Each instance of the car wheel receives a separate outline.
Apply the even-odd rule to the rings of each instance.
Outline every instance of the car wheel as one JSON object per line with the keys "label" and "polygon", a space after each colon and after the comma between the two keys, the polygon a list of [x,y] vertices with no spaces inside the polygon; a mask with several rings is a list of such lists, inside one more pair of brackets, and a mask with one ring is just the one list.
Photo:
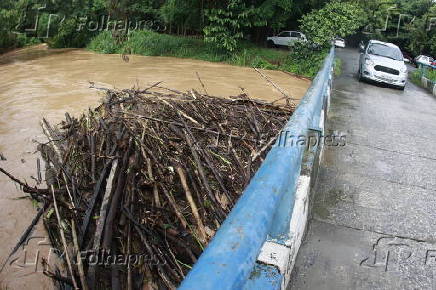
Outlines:
{"label": "car wheel", "polygon": [[403,86],[399,86],[398,89],[402,91],[406,90],[405,89],[405,85]]}
{"label": "car wheel", "polygon": [[268,40],[270,41],[267,41],[267,47],[271,48],[275,48],[276,47],[273,41],[272,40]]}

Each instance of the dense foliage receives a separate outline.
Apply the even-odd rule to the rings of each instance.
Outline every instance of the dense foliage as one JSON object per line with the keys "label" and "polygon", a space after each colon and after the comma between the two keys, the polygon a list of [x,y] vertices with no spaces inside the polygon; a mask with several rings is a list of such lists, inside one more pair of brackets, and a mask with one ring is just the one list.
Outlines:
{"label": "dense foliage", "polygon": [[214,43],[218,46],[230,51],[234,50],[237,42],[243,38],[262,42],[267,35],[289,27],[305,13],[311,9],[319,7],[324,1],[320,0],[302,1],[305,5],[294,0],[229,0],[222,1],[200,0],[49,0],[0,0],[1,48],[15,47],[23,45],[18,40],[20,33],[25,38],[37,38],[42,41],[49,42],[56,47],[83,47],[91,38],[109,26],[108,21],[120,21],[117,30],[122,27],[123,22],[133,23],[128,29],[124,29],[126,35],[129,29],[136,30],[141,29],[145,26],[136,24],[147,23],[147,29],[178,35],[205,35],[206,41]]}
{"label": "dense foliage", "polygon": [[237,48],[238,44],[238,40],[242,39],[244,35],[242,30],[246,27],[251,27],[252,25],[251,19],[255,12],[253,8],[247,8],[241,0],[230,0],[226,7],[223,9],[211,9],[206,14],[208,19],[209,25],[204,28],[205,40],[206,42],[213,43],[217,48],[221,48],[231,52]]}
{"label": "dense foliage", "polygon": [[[255,63],[274,68],[280,62],[280,69],[287,62],[287,70],[297,71],[298,62],[307,64],[303,74],[310,75],[325,52],[325,48],[333,37],[338,36],[345,37],[353,34],[356,39],[378,39],[393,42],[414,56],[420,54],[436,55],[436,20],[431,18],[436,14],[436,2],[431,0],[226,0],[26,0],[0,0],[0,51],[45,41],[52,47],[84,47],[88,45],[95,51],[129,53],[137,51],[142,54],[184,56],[212,60],[225,60],[234,59],[234,63],[249,65]],[[251,54],[254,45],[250,44],[250,48],[245,47],[247,42],[263,45],[267,36],[286,29],[304,30],[310,41],[305,44],[297,44],[292,48],[286,62],[281,59],[268,60],[266,65],[263,56],[256,57]],[[176,36],[189,37],[185,41]],[[159,31],[160,35],[150,33]],[[178,45],[181,47],[168,47],[172,45]]]}
{"label": "dense foliage", "polygon": [[303,16],[301,20],[301,28],[312,42],[319,45],[327,45],[335,36],[344,37],[355,33],[358,28],[362,27],[364,23],[363,12],[362,8],[358,4],[350,2],[342,3],[344,2],[334,1],[327,4],[321,9],[313,11]]}
{"label": "dense foliage", "polygon": [[384,41],[392,42],[400,46],[402,50],[407,51],[413,56],[421,54],[425,54],[436,57],[436,1],[430,0],[360,0],[366,17],[366,26],[363,36],[369,39],[378,39]]}

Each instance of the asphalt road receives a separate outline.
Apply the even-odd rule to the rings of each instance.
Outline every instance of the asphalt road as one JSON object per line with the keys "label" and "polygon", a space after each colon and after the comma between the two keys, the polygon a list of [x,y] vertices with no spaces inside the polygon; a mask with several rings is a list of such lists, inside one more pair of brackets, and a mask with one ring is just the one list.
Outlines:
{"label": "asphalt road", "polygon": [[358,68],[358,52],[350,49],[338,50],[338,55],[343,61],[343,74],[335,80],[327,126],[328,132],[336,131],[346,135],[346,147],[325,147],[313,196],[312,216],[305,239],[298,255],[289,289],[331,290],[355,289],[436,289],[436,99],[424,90],[409,82],[404,92],[399,90],[383,86],[358,82],[356,75]]}

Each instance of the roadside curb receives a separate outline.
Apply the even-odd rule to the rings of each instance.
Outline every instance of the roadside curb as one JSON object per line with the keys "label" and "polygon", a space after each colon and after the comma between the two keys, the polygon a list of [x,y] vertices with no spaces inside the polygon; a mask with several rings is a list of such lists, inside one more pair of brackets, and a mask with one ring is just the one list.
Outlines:
{"label": "roadside curb", "polygon": [[436,96],[436,82],[434,82],[427,78],[423,76],[421,78],[421,87],[422,87],[428,90],[434,96]]}

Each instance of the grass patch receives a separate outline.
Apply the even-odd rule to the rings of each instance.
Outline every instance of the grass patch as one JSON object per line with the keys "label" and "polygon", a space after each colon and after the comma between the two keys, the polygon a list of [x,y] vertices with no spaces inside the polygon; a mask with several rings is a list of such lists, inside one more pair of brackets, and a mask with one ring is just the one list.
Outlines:
{"label": "grass patch", "polygon": [[36,44],[40,44],[42,42],[37,38],[33,37],[29,37],[23,34],[14,35],[10,34],[10,35],[0,33],[0,53],[5,53],[14,49],[31,46]]}
{"label": "grass patch", "polygon": [[291,72],[295,74],[311,78],[314,78],[323,65],[325,57],[327,56],[328,52],[327,50],[322,50],[320,51],[315,51],[309,54],[305,55],[305,57],[295,56],[292,55],[288,57],[288,59],[285,65],[281,66],[281,69]]}
{"label": "grass patch", "polygon": [[425,73],[425,77],[429,79],[434,82],[436,82],[436,69],[428,69]]}
{"label": "grass patch", "polygon": [[416,70],[412,72],[409,76],[411,81],[415,84],[419,86],[420,86],[421,82],[421,72],[418,70]]}
{"label": "grass patch", "polygon": [[421,85],[421,77],[423,76],[435,83],[436,81],[436,69],[433,69],[429,68],[421,72],[421,69],[417,69],[413,71],[410,75],[410,78],[412,82],[419,86]]}
{"label": "grass patch", "polygon": [[336,76],[340,76],[342,73],[342,60],[339,58],[335,58],[334,63],[334,75]]}
{"label": "grass patch", "polygon": [[130,33],[126,41],[119,42],[114,39],[110,31],[104,31],[91,40],[87,47],[88,49],[99,53],[120,54],[135,54],[147,56],[167,56],[196,59],[213,62],[222,62],[234,65],[253,67],[264,69],[277,70],[282,70],[308,77],[314,77],[320,68],[326,55],[324,51],[319,53],[315,53],[308,57],[301,59],[292,57],[288,50],[271,49],[259,47],[251,43],[244,41],[239,43],[237,50],[231,53],[218,49],[208,43],[204,42],[202,38],[177,36],[165,34],[161,34],[150,31],[134,31]]}

